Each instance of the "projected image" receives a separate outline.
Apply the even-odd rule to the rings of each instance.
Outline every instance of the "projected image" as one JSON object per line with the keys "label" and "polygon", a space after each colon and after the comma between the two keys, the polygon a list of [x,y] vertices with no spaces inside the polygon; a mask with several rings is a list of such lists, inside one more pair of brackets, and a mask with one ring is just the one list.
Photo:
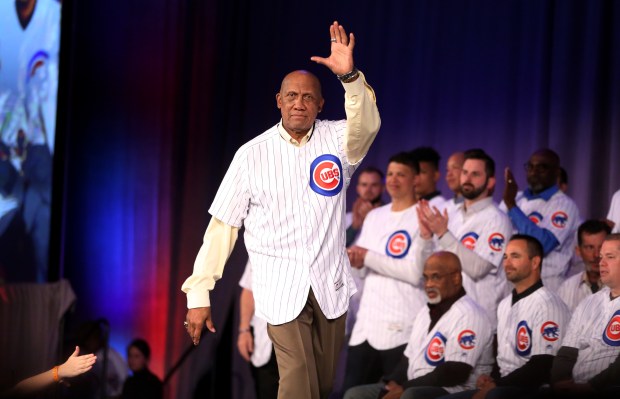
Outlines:
{"label": "projected image", "polygon": [[61,3],[55,0],[2,0],[0,4],[0,281],[31,281],[42,282],[47,280],[50,226],[52,174],[56,117],[60,31]]}

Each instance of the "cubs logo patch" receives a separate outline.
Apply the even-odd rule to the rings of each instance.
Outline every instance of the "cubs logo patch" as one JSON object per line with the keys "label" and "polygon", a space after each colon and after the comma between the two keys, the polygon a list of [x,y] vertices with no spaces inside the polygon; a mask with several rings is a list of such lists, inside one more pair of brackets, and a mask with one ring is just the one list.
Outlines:
{"label": "cubs logo patch", "polygon": [[39,69],[47,64],[49,59],[49,54],[42,49],[34,54],[28,63],[26,79],[27,84],[36,74]]}
{"label": "cubs logo patch", "polygon": [[608,345],[616,347],[620,346],[620,310],[617,310],[611,318],[608,323],[603,333],[603,341]]}
{"label": "cubs logo patch", "polygon": [[503,247],[505,240],[504,236],[500,233],[497,232],[490,235],[488,240],[489,246],[493,251],[500,252],[503,248]]}
{"label": "cubs logo patch", "polygon": [[429,365],[433,366],[437,366],[444,363],[445,344],[447,340],[440,332],[436,332],[431,339],[427,347],[425,354],[425,359]]}
{"label": "cubs logo patch", "polygon": [[343,186],[342,169],[342,165],[340,161],[336,156],[329,154],[325,154],[316,158],[310,165],[310,186],[312,190],[321,195],[326,196],[334,196],[340,193]]}
{"label": "cubs logo patch", "polygon": [[553,213],[551,221],[554,226],[558,228],[564,228],[566,225],[568,221],[568,216],[565,212],[561,211],[560,211]]}
{"label": "cubs logo patch", "polygon": [[458,336],[458,342],[460,347],[466,350],[470,350],[475,348],[476,344],[476,333],[471,330],[463,330]]}
{"label": "cubs logo patch", "polygon": [[463,235],[463,236],[460,241],[467,248],[474,251],[477,240],[480,236],[474,232],[470,232]]}
{"label": "cubs logo patch", "polygon": [[543,220],[543,216],[539,213],[537,212],[533,212],[529,214],[528,217],[531,221],[537,225]]}
{"label": "cubs logo patch", "polygon": [[516,353],[520,356],[526,356],[530,354],[532,347],[532,334],[531,330],[527,324],[528,323],[524,320],[518,323],[516,331],[516,338],[515,347]]}
{"label": "cubs logo patch", "polygon": [[558,340],[560,335],[560,330],[558,324],[552,321],[548,321],[543,323],[540,331],[543,338],[547,341],[553,342]]}
{"label": "cubs logo patch", "polygon": [[410,247],[412,241],[410,236],[406,230],[400,230],[393,233],[388,239],[386,245],[386,254],[391,257],[396,258],[402,258],[406,256]]}

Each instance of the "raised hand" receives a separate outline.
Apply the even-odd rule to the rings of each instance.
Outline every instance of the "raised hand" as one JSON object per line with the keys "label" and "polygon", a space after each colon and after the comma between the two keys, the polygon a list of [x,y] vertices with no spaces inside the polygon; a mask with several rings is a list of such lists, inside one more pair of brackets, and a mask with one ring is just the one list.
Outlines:
{"label": "raised hand", "polygon": [[330,27],[331,53],[329,57],[325,58],[312,55],[311,60],[327,67],[336,75],[343,75],[352,71],[354,67],[353,52],[355,44],[355,39],[353,33],[347,34],[344,28],[336,20]]}

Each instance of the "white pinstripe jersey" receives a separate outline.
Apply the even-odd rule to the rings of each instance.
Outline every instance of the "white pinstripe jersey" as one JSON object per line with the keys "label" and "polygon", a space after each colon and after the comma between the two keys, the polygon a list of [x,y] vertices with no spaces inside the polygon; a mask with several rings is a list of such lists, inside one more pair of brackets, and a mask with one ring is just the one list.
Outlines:
{"label": "white pinstripe jersey", "polygon": [[558,289],[557,293],[566,304],[571,312],[575,310],[579,303],[588,296],[593,294],[590,285],[583,278],[587,279],[587,275],[583,272],[572,276],[564,281]]}
{"label": "white pinstripe jersey", "polygon": [[[251,355],[251,362],[256,367],[260,367],[268,363],[271,357],[272,349],[273,346],[267,332],[267,322],[253,314],[250,324],[253,328],[253,334],[254,350]],[[248,260],[245,267],[244,272],[238,284],[243,288],[252,291],[252,277],[251,264]]]}
{"label": "white pinstripe jersey", "polygon": [[492,366],[492,329],[485,310],[481,307],[469,296],[465,295],[457,300],[429,332],[430,321],[429,308],[422,309],[415,318],[414,325],[416,326],[411,335],[404,353],[408,357],[409,361],[407,376],[409,380],[423,376],[431,372],[438,366],[447,361],[463,362],[474,367],[467,381],[462,385],[443,388],[452,393],[474,388],[478,375],[490,373]]}
{"label": "white pinstripe jersey", "polygon": [[495,204],[490,197],[473,204],[466,212],[463,203],[457,205],[454,211],[449,217],[449,223],[448,228],[460,243],[494,266],[492,270],[484,276],[476,280],[472,279],[467,273],[463,272],[463,285],[467,293],[486,310],[493,327],[497,322],[496,314],[498,304],[505,295],[508,289],[502,265],[503,256],[506,248],[506,244],[511,236],[512,226],[509,218]]}
{"label": "white pinstripe jersey", "polygon": [[343,150],[343,138],[346,128],[346,121],[324,121],[316,120],[311,138],[302,148],[291,145],[281,138],[276,125],[242,146],[237,152],[219,188],[209,213],[226,224],[237,227],[245,226],[244,240],[253,268],[253,291],[257,315],[274,325],[286,323],[298,316],[306,302],[311,287],[325,316],[331,319],[339,317],[346,312],[350,296],[356,291],[349,272],[350,266],[346,253],[344,223],[346,190],[357,165],[350,165]]}
{"label": "white pinstripe jersey", "polygon": [[497,360],[502,377],[525,365],[532,356],[545,354],[555,355],[561,346],[570,318],[570,312],[560,297],[546,287],[543,286],[527,296],[521,299],[511,306],[512,295],[508,295],[500,304],[498,308],[498,325],[497,329],[498,351]]}
{"label": "white pinstripe jersey", "polygon": [[[349,345],[358,345],[366,341],[377,350],[391,349],[406,343],[410,335],[415,315],[424,306],[425,296],[421,285],[415,286],[409,283],[369,270],[364,283],[364,290]],[[415,252],[411,250],[412,238],[419,233],[417,216],[414,205],[402,211],[396,212],[391,211],[392,204],[387,204],[369,212],[365,218],[357,244],[386,258],[413,259]]]}
{"label": "white pinstripe jersey", "polygon": [[610,300],[610,289],[605,287],[595,294],[591,295],[582,301],[576,308],[572,318],[562,346],[572,347],[578,349],[578,357],[573,369],[573,379],[578,383],[584,383],[610,366],[620,353],[620,297]]}
{"label": "white pinstripe jersey", "polygon": [[529,217],[539,227],[550,231],[560,244],[543,258],[542,277],[544,284],[551,289],[557,289],[562,282],[570,264],[577,238],[577,231],[580,221],[579,211],[574,201],[558,189],[547,202],[541,198],[529,200],[522,194],[516,198],[516,203],[523,213]]}

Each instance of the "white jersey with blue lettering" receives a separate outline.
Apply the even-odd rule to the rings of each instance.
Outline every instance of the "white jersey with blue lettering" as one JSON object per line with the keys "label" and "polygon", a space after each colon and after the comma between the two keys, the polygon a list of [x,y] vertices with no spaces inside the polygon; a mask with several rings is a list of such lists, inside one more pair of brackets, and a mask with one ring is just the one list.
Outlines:
{"label": "white jersey with blue lettering", "polygon": [[[356,321],[348,345],[355,346],[367,341],[376,350],[387,350],[406,344],[411,332],[414,318],[425,303],[425,296],[421,284],[415,285],[377,272],[370,269],[365,278],[364,289]],[[365,218],[357,245],[364,248],[387,261],[391,259],[413,259],[415,253],[411,250],[412,238],[419,233],[416,204],[402,211],[393,212],[391,203],[368,212]]]}
{"label": "white jersey with blue lettering", "polygon": [[560,244],[545,256],[543,260],[542,279],[545,285],[552,289],[557,289],[565,279],[577,241],[577,230],[580,223],[579,211],[574,201],[560,190],[559,190],[546,201],[542,198],[528,199],[522,194],[516,198],[516,203],[523,213],[540,228],[545,229],[552,233]]}
{"label": "white jersey with blue lettering", "polygon": [[465,295],[457,300],[429,331],[431,321],[428,308],[422,309],[415,318],[414,325],[416,326],[411,335],[404,353],[409,358],[407,376],[408,380],[423,376],[431,372],[439,365],[448,361],[461,362],[471,365],[473,369],[467,381],[462,385],[443,388],[451,393],[475,388],[477,378],[482,374],[489,374],[491,370],[493,361],[492,356],[492,327],[485,310],[481,307],[469,296]]}
{"label": "white jersey with blue lettering", "polygon": [[508,295],[500,304],[498,308],[498,318],[497,335],[498,347],[497,362],[500,368],[500,372],[503,377],[522,367],[535,355],[555,355],[562,344],[563,337],[565,336],[570,318],[570,312],[566,305],[558,295],[543,286],[512,305],[512,295]]}
{"label": "white jersey with blue lettering", "polygon": [[253,269],[253,291],[257,316],[274,325],[286,323],[297,317],[306,303],[311,288],[325,316],[331,320],[347,312],[350,297],[356,290],[351,278],[349,262],[345,247],[345,194],[352,175],[359,164],[351,165],[342,146],[347,127],[346,121],[325,121],[317,120],[308,143],[300,147],[291,145],[282,138],[276,125],[242,146],[237,152],[220,186],[209,212],[224,223],[236,227],[245,226],[244,240]]}
{"label": "white jersey with blue lettering", "polygon": [[620,297],[610,299],[610,290],[606,287],[595,294],[589,296],[578,305],[571,319],[567,333],[563,342],[563,346],[572,347],[578,349],[578,357],[573,369],[573,378],[576,383],[586,383],[590,379],[607,368],[620,354]]}

